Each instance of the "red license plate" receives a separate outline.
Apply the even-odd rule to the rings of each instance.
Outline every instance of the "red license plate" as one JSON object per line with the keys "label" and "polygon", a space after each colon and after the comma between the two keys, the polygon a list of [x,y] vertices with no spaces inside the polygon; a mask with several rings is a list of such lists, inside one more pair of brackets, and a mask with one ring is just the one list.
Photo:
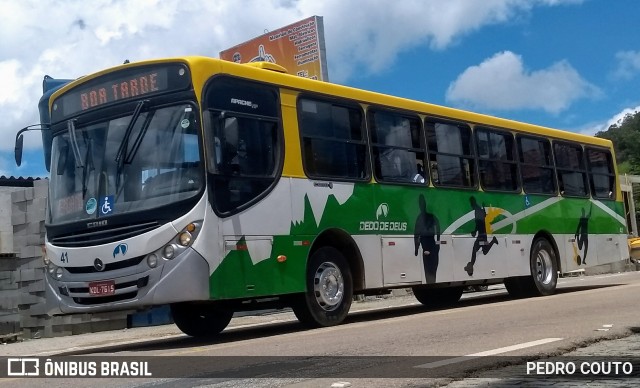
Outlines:
{"label": "red license plate", "polygon": [[100,296],[111,295],[115,294],[115,283],[112,279],[108,281],[92,282],[89,283],[89,291],[90,295],[95,296]]}

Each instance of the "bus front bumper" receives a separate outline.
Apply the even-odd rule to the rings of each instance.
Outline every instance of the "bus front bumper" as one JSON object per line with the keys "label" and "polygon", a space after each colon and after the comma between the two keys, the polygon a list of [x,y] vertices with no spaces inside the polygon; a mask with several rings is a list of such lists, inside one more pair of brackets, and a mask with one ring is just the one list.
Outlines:
{"label": "bus front bumper", "polygon": [[[185,301],[209,300],[209,266],[205,259],[192,248],[188,248],[172,260],[163,260],[156,268],[150,268],[143,262],[136,266],[108,272],[69,275],[64,281],[55,280],[50,274],[46,274],[46,313],[52,315],[130,310],[138,310],[153,306]],[[99,296],[91,295],[89,291],[90,283],[110,284],[112,281],[116,289],[111,295]]]}

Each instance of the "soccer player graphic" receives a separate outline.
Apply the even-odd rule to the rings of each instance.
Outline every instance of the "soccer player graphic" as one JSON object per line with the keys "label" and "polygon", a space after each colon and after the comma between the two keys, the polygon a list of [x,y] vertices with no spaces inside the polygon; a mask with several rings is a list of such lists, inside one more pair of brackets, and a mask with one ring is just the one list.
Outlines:
{"label": "soccer player graphic", "polygon": [[414,232],[415,252],[415,256],[418,256],[420,246],[422,246],[422,258],[424,267],[426,283],[431,284],[436,282],[436,274],[439,262],[439,247],[438,243],[440,239],[440,225],[438,219],[432,214],[427,212],[426,205],[426,201],[424,195],[420,195],[418,199],[419,208],[420,212],[416,221]]}
{"label": "soccer player graphic", "polygon": [[494,244],[499,244],[497,239],[494,235],[490,242],[488,242],[485,220],[487,216],[486,212],[483,206],[479,206],[474,196],[470,196],[470,202],[471,206],[474,211],[474,217],[475,227],[471,234],[476,238],[472,250],[471,261],[463,268],[471,277],[473,274],[473,269],[476,259],[477,252],[482,250],[483,255],[486,255]]}
{"label": "soccer player graphic", "polygon": [[[578,225],[574,237],[575,237],[575,241],[573,245],[574,251],[575,259],[578,265],[586,265],[586,260],[588,248],[588,223],[591,216],[592,209],[591,206],[589,212],[587,215],[584,208],[581,209],[581,216],[578,222]],[[584,248],[582,256],[578,252]]]}

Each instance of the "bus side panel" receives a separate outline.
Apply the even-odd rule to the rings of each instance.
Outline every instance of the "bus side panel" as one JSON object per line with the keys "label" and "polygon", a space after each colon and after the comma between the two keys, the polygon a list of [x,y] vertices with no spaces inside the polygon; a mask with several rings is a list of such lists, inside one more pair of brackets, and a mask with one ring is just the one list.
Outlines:
{"label": "bus side panel", "polygon": [[291,178],[281,178],[274,189],[260,202],[238,214],[219,220],[220,224],[223,258],[220,264],[210,276],[210,294],[212,299],[239,298],[248,298],[305,291],[304,273],[309,246],[302,241],[310,241],[311,236],[295,236],[290,233],[294,225],[292,219]]}
{"label": "bus side panel", "polygon": [[365,288],[368,289],[382,288],[383,284],[382,257],[381,252],[380,237],[375,235],[357,235],[353,237],[359,249],[364,262],[365,282]]}
{"label": "bus side panel", "polygon": [[530,274],[530,252],[533,236],[524,234],[517,234],[513,235],[507,236],[506,241],[506,245],[508,249],[506,257],[507,259],[507,272],[508,276],[525,276]]}

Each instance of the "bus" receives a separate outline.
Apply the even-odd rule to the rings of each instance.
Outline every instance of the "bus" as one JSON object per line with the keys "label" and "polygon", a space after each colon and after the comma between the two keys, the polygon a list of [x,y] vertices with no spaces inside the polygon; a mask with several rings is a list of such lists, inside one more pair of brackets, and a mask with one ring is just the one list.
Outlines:
{"label": "bus", "polygon": [[[45,248],[47,311],[51,315],[150,308],[156,305],[170,305],[174,321],[185,334],[198,337],[215,336],[227,326],[235,311],[290,307],[301,322],[311,327],[335,326],[346,318],[355,295],[381,295],[398,288],[411,289],[417,300],[428,307],[457,303],[465,287],[504,283],[510,295],[520,297],[553,294],[560,274],[628,259],[627,232],[612,143],[607,140],[298,77],[273,63],[239,64],[206,57],[190,56],[124,64],[70,81],[50,96],[45,152],[49,152],[50,175]],[[22,158],[22,130],[16,137],[16,162]]]}

